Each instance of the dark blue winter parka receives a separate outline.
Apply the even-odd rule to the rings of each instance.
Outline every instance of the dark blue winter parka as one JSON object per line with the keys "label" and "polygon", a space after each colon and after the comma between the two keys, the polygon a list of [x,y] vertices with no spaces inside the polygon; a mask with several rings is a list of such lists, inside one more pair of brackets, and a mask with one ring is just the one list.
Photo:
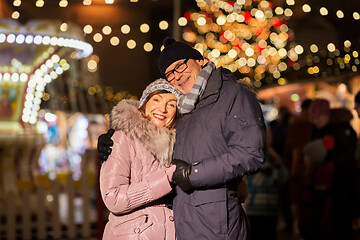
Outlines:
{"label": "dark blue winter parka", "polygon": [[263,113],[255,94],[242,84],[237,82],[234,75],[227,69],[219,68],[213,71],[209,79],[204,93],[201,97],[195,108],[191,113],[181,116],[176,126],[177,132],[173,158],[183,160],[193,164],[190,176],[190,181],[195,190],[189,194],[176,187],[176,195],[173,202],[173,206],[176,232],[178,240],[188,240],[192,239],[203,240],[245,240],[247,236],[246,221],[245,215],[236,193],[237,183],[244,175],[257,171],[263,165],[265,141],[265,126],[263,118]]}

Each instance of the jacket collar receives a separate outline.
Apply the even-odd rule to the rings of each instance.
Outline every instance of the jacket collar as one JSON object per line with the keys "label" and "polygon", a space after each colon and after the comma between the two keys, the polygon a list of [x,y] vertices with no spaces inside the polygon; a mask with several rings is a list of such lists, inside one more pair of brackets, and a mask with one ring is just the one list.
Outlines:
{"label": "jacket collar", "polygon": [[214,94],[218,94],[221,87],[222,86],[221,67],[214,70],[208,80],[207,86],[206,87],[204,93],[199,100],[200,101]]}
{"label": "jacket collar", "polygon": [[122,100],[112,109],[110,117],[110,126],[116,130],[121,130],[128,136],[133,139],[139,140],[145,147],[149,151],[158,159],[161,164],[170,163],[172,155],[173,146],[175,141],[175,130],[170,130],[166,128],[162,127],[158,127],[145,118],[142,113],[137,109],[139,102],[134,100]]}

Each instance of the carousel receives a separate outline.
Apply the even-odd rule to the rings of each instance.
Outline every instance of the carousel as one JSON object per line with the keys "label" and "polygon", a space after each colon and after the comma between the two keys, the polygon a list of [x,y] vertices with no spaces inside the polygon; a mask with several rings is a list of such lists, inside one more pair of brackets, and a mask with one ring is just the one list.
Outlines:
{"label": "carousel", "polygon": [[[36,172],[39,171],[38,160],[41,152],[47,141],[38,123],[38,119],[51,117],[51,115],[41,116],[40,105],[44,97],[45,86],[58,79],[65,71],[76,71],[80,76],[81,70],[71,65],[74,61],[82,59],[90,55],[93,50],[92,46],[84,41],[82,29],[74,24],[51,20],[33,20],[24,24],[12,19],[0,19],[0,152],[0,198],[7,208],[0,206],[3,211],[12,211],[16,204],[15,197],[21,195],[22,200],[29,200],[31,190],[36,183],[43,182],[43,186],[49,180]],[[15,221],[15,214],[7,212],[7,226],[9,232],[16,232],[11,223]],[[26,214],[26,208],[23,213]]]}

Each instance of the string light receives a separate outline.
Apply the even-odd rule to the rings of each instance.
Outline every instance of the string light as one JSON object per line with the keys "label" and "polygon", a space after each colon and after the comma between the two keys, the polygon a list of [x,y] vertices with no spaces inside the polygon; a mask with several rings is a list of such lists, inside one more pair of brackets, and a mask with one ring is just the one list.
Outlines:
{"label": "string light", "polygon": [[110,42],[112,46],[117,46],[120,42],[119,38],[115,36],[113,36],[112,38],[111,36]]}
{"label": "string light", "polygon": [[61,7],[67,7],[68,5],[68,1],[66,0],[60,0],[59,5]]}
{"label": "string light", "polygon": [[102,30],[102,31],[105,35],[109,35],[112,31],[111,27],[109,26],[104,26]]}
{"label": "string light", "polygon": [[44,5],[44,1],[42,0],[37,0],[35,4],[37,8],[38,7],[43,7]]}
{"label": "string light", "polygon": [[127,34],[130,33],[131,28],[130,27],[130,26],[126,24],[121,27],[121,31],[123,34]]}
{"label": "string light", "polygon": [[132,39],[131,39],[127,41],[127,47],[130,49],[134,49],[136,46],[136,42]]}
{"label": "string light", "polygon": [[164,20],[162,21],[160,21],[159,26],[160,29],[162,30],[166,30],[169,26],[168,22]]}
{"label": "string light", "polygon": [[92,1],[90,0],[83,0],[83,5],[86,5],[87,6],[92,4]]}
{"label": "string light", "polygon": [[145,24],[141,24],[140,29],[140,30],[142,33],[146,33],[149,32],[150,28],[148,24],[144,23]]}
{"label": "string light", "polygon": [[18,7],[21,5],[21,0],[14,0],[13,2],[13,6]]}
{"label": "string light", "polygon": [[11,16],[13,19],[18,19],[20,17],[20,13],[18,11],[14,11]]}

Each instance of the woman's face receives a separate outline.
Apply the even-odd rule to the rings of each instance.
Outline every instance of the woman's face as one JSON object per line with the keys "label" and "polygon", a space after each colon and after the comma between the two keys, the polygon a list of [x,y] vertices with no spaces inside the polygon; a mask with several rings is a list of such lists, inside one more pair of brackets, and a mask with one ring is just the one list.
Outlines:
{"label": "woman's face", "polygon": [[177,100],[174,94],[170,93],[160,93],[151,97],[145,106],[145,115],[151,122],[157,126],[162,127],[169,127],[174,119],[176,115],[177,104]]}

